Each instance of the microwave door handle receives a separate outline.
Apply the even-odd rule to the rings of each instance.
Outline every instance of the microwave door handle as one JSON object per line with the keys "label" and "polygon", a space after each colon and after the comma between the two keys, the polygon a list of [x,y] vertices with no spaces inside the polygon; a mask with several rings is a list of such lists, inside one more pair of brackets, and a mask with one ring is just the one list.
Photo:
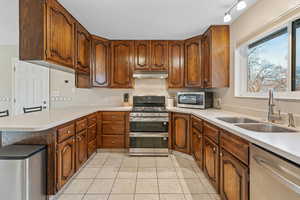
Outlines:
{"label": "microwave door handle", "polygon": [[296,180],[300,183],[300,181],[298,175],[292,172],[288,169],[278,164],[276,164],[276,165],[269,161],[259,156],[253,156],[253,157],[257,164],[261,166],[263,168],[271,175],[281,182],[281,183],[285,185],[293,191],[299,195],[300,195],[300,185],[296,183],[285,175],[286,174]]}

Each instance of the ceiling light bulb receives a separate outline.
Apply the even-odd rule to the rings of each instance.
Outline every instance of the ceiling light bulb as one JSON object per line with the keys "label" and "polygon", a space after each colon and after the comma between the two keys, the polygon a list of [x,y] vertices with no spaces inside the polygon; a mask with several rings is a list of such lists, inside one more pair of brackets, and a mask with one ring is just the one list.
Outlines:
{"label": "ceiling light bulb", "polygon": [[247,5],[245,1],[243,0],[239,0],[237,4],[237,10],[244,10],[242,9],[246,8]]}
{"label": "ceiling light bulb", "polygon": [[224,17],[224,21],[225,23],[230,22],[232,18],[230,14],[231,13],[226,13]]}

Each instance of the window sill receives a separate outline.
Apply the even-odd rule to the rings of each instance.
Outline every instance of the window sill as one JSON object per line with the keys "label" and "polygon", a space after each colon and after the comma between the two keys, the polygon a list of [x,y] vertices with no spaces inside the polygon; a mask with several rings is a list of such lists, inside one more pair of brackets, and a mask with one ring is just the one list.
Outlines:
{"label": "window sill", "polygon": [[[291,93],[282,94],[274,93],[274,98],[278,100],[295,101],[299,101],[300,99],[300,92],[289,92]],[[268,94],[236,94],[233,96],[237,98],[254,99],[268,99]]]}

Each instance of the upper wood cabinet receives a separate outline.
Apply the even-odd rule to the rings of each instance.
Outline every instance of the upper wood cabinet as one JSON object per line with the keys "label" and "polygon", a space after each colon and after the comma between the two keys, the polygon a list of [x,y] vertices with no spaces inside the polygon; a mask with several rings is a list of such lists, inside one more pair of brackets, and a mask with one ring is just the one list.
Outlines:
{"label": "upper wood cabinet", "polygon": [[203,36],[202,41],[202,66],[204,70],[204,80],[203,80],[205,88],[218,88],[229,87],[229,63],[230,57],[229,59],[230,49],[229,47],[230,43],[230,39],[229,26],[225,25],[215,25],[217,26],[212,26],[207,30]]}
{"label": "upper wood cabinet", "polygon": [[171,88],[183,88],[184,86],[184,42],[182,41],[169,41],[169,45],[168,50],[169,54],[168,57],[169,61],[168,74],[168,87]]}
{"label": "upper wood cabinet", "polygon": [[201,64],[201,36],[197,36],[197,37],[192,38],[185,41],[185,87],[192,88],[202,88],[203,86],[203,70]]}
{"label": "upper wood cabinet", "polygon": [[189,122],[190,116],[186,114],[184,114],[174,113],[173,116],[172,128],[173,134],[173,146],[174,150],[189,154],[190,152],[190,143],[189,126]]}
{"label": "upper wood cabinet", "polygon": [[91,62],[90,57],[91,41],[91,37],[89,33],[83,26],[78,23],[76,25],[76,71],[80,73],[84,73],[89,74],[90,72],[90,64]]}
{"label": "upper wood cabinet", "polygon": [[168,41],[151,41],[151,70],[164,71],[168,70]]}
{"label": "upper wood cabinet", "polygon": [[92,51],[91,49],[92,55],[92,76],[93,86],[98,87],[108,87],[109,85],[110,71],[110,42],[107,40],[93,35],[92,40]]}
{"label": "upper wood cabinet", "polygon": [[138,41],[134,41],[134,59],[135,65],[134,67],[135,71],[145,71],[150,70],[150,41],[142,40],[136,40]]}
{"label": "upper wood cabinet", "polygon": [[112,41],[111,52],[112,50],[112,56],[111,77],[111,87],[114,88],[132,88],[133,86],[133,81],[132,77],[133,71],[133,54],[134,56],[133,48],[134,44],[133,41]]}
{"label": "upper wood cabinet", "polygon": [[30,61],[42,65],[49,66],[50,63],[59,68],[65,67],[74,68],[75,62],[75,19],[55,0],[39,1],[41,0],[22,0],[19,7],[20,17],[20,60]]}

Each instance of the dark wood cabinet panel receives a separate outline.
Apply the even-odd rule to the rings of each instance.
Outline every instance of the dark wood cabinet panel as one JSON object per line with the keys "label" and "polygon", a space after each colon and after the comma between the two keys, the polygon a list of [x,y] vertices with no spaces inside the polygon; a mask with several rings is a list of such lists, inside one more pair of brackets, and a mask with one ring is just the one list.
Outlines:
{"label": "dark wood cabinet panel", "polygon": [[184,42],[182,41],[169,41],[169,45],[168,49],[169,53],[168,57],[169,61],[168,75],[168,87],[171,88],[183,88],[184,86]]}
{"label": "dark wood cabinet panel", "polygon": [[96,152],[97,148],[97,143],[96,139],[93,140],[88,143],[88,157],[89,157],[94,153]]}
{"label": "dark wood cabinet panel", "polygon": [[88,124],[87,118],[83,118],[76,121],[76,133],[78,133],[82,131],[87,128],[87,122]]}
{"label": "dark wood cabinet panel", "polygon": [[209,123],[205,122],[203,124],[203,132],[205,136],[209,138],[217,144],[219,144],[219,131],[218,127],[215,126]]}
{"label": "dark wood cabinet panel", "polygon": [[203,167],[203,134],[196,129],[194,128],[192,128],[192,153],[196,162],[197,162],[198,166],[202,169]]}
{"label": "dark wood cabinet panel", "polygon": [[190,116],[186,114],[184,114],[174,113],[173,115],[172,126],[173,134],[173,146],[174,150],[189,154],[190,152],[190,146],[189,127],[189,120]]}
{"label": "dark wood cabinet panel", "polygon": [[87,131],[85,130],[76,135],[76,171],[80,169],[83,164],[87,161]]}
{"label": "dark wood cabinet panel", "polygon": [[123,135],[103,135],[102,138],[102,148],[125,148],[125,136]]}
{"label": "dark wood cabinet panel", "polygon": [[205,135],[204,140],[204,166],[203,164],[204,173],[206,174],[210,181],[213,185],[217,192],[218,190],[219,192],[219,148],[217,144],[216,144],[207,137]]}
{"label": "dark wood cabinet panel", "polygon": [[75,137],[71,137],[63,142],[58,144],[57,147],[57,190],[60,190],[74,174],[76,169],[75,168],[75,153],[76,149],[75,144]]}
{"label": "dark wood cabinet panel", "polygon": [[185,41],[185,87],[192,88],[202,88],[203,86],[203,70],[201,64],[201,36],[199,36]]}
{"label": "dark wood cabinet panel", "polygon": [[142,40],[136,40],[138,41],[134,41],[134,70],[137,71],[146,71],[150,70],[150,41]]}
{"label": "dark wood cabinet panel", "polygon": [[57,130],[57,141],[58,143],[63,141],[75,135],[75,126],[73,122],[63,125],[59,126]]}
{"label": "dark wood cabinet panel", "polygon": [[92,142],[91,141],[96,139],[97,135],[97,124],[95,124],[91,125],[89,128],[88,126],[87,138],[88,142]]}
{"label": "dark wood cabinet panel", "polygon": [[210,34],[204,34],[202,38],[202,45],[201,49],[202,57],[202,64],[204,78],[203,79],[203,87],[207,88],[211,88],[212,86],[212,81],[211,77],[212,72],[211,70],[212,70],[210,66],[211,66],[210,52],[211,50],[211,41],[210,43],[211,38]]}
{"label": "dark wood cabinet panel", "polygon": [[220,171],[221,169],[220,178],[220,194],[223,200],[248,200],[249,198],[249,182],[248,167],[243,164],[229,153],[224,150],[223,149],[221,153],[220,164]]}
{"label": "dark wood cabinet panel", "polygon": [[91,41],[91,37],[89,33],[83,26],[78,23],[76,25],[76,70],[77,72],[89,74],[90,72],[90,65],[91,61],[90,57]]}
{"label": "dark wood cabinet panel", "polygon": [[75,82],[76,88],[82,88],[86,89],[91,88],[92,84],[91,83],[91,79],[90,74],[88,74],[76,72],[75,77]]}
{"label": "dark wood cabinet panel", "polygon": [[112,52],[111,83],[111,87],[114,88],[132,88],[133,86],[132,74],[133,72],[133,41],[113,41],[112,44]]}
{"label": "dark wood cabinet panel", "polygon": [[95,36],[93,36],[92,45],[92,66],[93,76],[92,81],[93,79],[93,86],[98,87],[107,87],[109,86],[110,72],[110,58],[111,60],[110,51],[110,43],[108,40]]}
{"label": "dark wood cabinet panel", "polygon": [[168,69],[168,41],[164,41],[160,40],[161,41],[151,41],[151,70],[160,71],[167,71]]}

